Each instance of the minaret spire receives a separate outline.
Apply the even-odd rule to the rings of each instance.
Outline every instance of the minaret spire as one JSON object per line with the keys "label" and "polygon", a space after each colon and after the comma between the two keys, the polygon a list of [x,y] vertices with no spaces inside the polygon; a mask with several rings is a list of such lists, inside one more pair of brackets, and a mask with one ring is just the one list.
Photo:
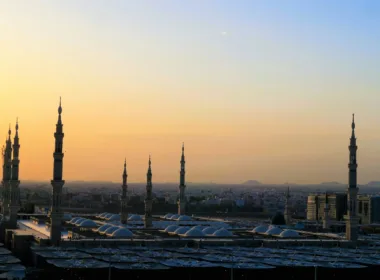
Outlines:
{"label": "minaret spire", "polygon": [[147,176],[146,196],[145,203],[145,219],[144,224],[146,228],[152,227],[152,180],[151,161],[151,157],[149,154],[149,158]]}
{"label": "minaret spire", "polygon": [[182,152],[180,164],[181,169],[180,170],[180,180],[179,191],[178,210],[178,215],[184,215],[186,210],[186,202],[185,191],[186,187],[185,182],[185,163],[184,146],[184,142],[182,145]]}
{"label": "minaret spire", "polygon": [[9,205],[11,193],[10,190],[11,189],[10,182],[12,175],[12,147],[11,132],[11,128],[9,124],[8,135],[6,138],[6,142],[4,154],[3,177],[3,182],[2,182],[4,194],[3,201],[3,215],[8,217],[9,213]]}
{"label": "minaret spire", "polygon": [[323,225],[323,229],[329,229],[329,209],[328,198],[328,194],[326,191],[325,195],[325,199],[324,212]]}
{"label": "minaret spire", "polygon": [[357,147],[355,133],[355,118],[353,113],[352,118],[352,122],[351,126],[352,130],[350,141],[349,150],[349,162],[348,166],[349,172],[347,195],[347,199],[348,199],[347,203],[348,207],[347,212],[346,235],[346,239],[352,241],[356,241],[358,237],[358,231],[357,226],[359,220],[356,213],[357,209],[357,194],[359,189],[357,187],[357,157],[356,159]]}
{"label": "minaret spire", "polygon": [[20,148],[18,132],[19,127],[18,122],[17,118],[15,128],[15,133],[13,145],[13,158],[11,161],[12,168],[10,184],[10,195],[9,199],[10,217],[10,228],[17,228],[17,214],[20,208],[20,191],[19,187],[20,183],[19,178],[19,162],[20,164],[19,155],[19,150]]}
{"label": "minaret spire", "polygon": [[63,178],[63,137],[64,139],[63,126],[61,116],[62,112],[61,97],[60,100],[58,110],[58,120],[56,126],[56,132],[54,133],[55,141],[55,149],[53,155],[54,160],[53,175],[53,179],[51,182],[53,189],[53,194],[51,210],[50,217],[50,240],[53,245],[58,245],[61,239],[61,234],[63,214],[61,207],[62,193],[62,189],[65,182],[62,178]]}
{"label": "minaret spire", "polygon": [[123,181],[122,188],[121,207],[121,223],[123,224],[127,224],[128,217],[127,200],[127,179],[128,175],[127,174],[126,160],[125,158],[124,164],[124,168],[122,177]]}
{"label": "minaret spire", "polygon": [[284,217],[287,225],[289,225],[291,222],[291,214],[289,205],[290,203],[290,188],[288,185],[288,187],[285,194],[285,202]]}

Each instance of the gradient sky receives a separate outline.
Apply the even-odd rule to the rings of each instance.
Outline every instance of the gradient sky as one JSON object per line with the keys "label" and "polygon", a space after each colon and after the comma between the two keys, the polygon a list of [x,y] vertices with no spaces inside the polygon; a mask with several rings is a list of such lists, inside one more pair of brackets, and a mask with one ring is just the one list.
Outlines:
{"label": "gradient sky", "polygon": [[187,1],[151,0],[125,1],[67,0],[57,1],[0,0],[0,128],[5,136],[10,122],[14,126],[17,116],[20,124],[20,180],[51,180],[52,174],[54,137],[58,100],[62,95],[64,131],[64,176],[66,180],[105,180],[120,181],[124,157],[127,158],[129,182],[145,182],[149,152],[152,156],[153,180],[157,182],[178,181],[181,144],[185,142],[188,181],[233,183],[253,179],[266,183],[317,183],[325,181],[347,182],[348,147],[352,112],[356,113],[358,142],[359,184],[380,179],[380,91],[380,2],[360,0],[312,1],[197,0]]}

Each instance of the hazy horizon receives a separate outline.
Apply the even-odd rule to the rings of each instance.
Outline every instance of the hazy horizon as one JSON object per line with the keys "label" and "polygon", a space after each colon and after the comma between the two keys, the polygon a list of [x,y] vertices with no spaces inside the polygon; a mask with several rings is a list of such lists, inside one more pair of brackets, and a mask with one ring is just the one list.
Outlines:
{"label": "hazy horizon", "polygon": [[78,0],[0,1],[1,50],[0,79],[0,130],[6,135],[10,122],[13,136],[15,121],[19,117],[20,153],[20,180],[50,180],[52,176],[54,136],[59,96],[62,96],[64,134],[64,179],[69,181],[73,178],[88,181],[120,181],[124,159],[127,159],[129,181],[145,182],[149,154],[152,155],[153,182],[178,181],[182,141],[185,142],[186,180],[192,182],[234,183],[254,179],[267,184],[286,182],[301,184],[334,181],[345,183],[348,179],[349,138],[351,133],[351,114],[356,113],[356,133],[358,140],[358,184],[377,180],[380,158],[380,137],[378,107],[380,83],[378,67],[380,63],[380,44],[378,28],[380,24],[380,1],[295,1],[194,0],[186,2],[170,0],[154,1],[92,1]]}

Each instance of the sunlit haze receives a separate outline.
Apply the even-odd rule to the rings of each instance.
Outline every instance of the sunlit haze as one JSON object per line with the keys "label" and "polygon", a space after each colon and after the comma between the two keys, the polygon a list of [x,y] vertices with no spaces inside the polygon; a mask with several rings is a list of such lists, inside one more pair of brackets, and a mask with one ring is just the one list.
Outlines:
{"label": "sunlit haze", "polygon": [[352,112],[356,114],[356,133],[358,140],[358,183],[380,180],[380,121],[379,117],[380,87],[380,3],[376,1],[244,1],[240,0],[146,1],[89,1],[85,0],[37,1],[0,0],[0,128],[5,138],[10,122],[13,136],[15,121],[19,117],[20,153],[20,180],[52,180],[54,136],[59,96],[62,96],[64,134],[64,180],[95,180],[120,181],[125,157],[130,182],[145,182],[149,153],[152,157],[153,182],[177,182],[179,178],[181,147],[185,142],[186,180],[192,182],[238,183],[251,179],[266,183],[315,183],[333,181],[348,183],[348,150]]}

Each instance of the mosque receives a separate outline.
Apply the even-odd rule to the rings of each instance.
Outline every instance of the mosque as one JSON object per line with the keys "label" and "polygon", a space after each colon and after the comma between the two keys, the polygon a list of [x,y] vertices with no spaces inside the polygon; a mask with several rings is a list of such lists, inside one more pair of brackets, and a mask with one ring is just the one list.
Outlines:
{"label": "mosque", "polygon": [[[287,202],[284,211],[285,223],[278,225],[257,221],[237,223],[233,221],[193,216],[186,212],[185,153],[183,144],[180,165],[178,212],[161,216],[152,214],[152,161],[149,155],[148,165],[144,216],[129,213],[127,190],[127,164],[124,160],[121,190],[121,213],[80,214],[64,213],[61,207],[62,190],[65,183],[63,176],[63,135],[62,106],[60,100],[58,110],[58,119],[54,135],[55,141],[52,187],[52,202],[49,214],[28,214],[18,213],[20,208],[19,151],[19,126],[16,122],[14,139],[12,144],[10,128],[3,153],[3,177],[2,184],[0,238],[4,243],[0,253],[7,265],[2,271],[11,275],[24,269],[25,275],[18,279],[27,277],[25,267],[34,267],[39,271],[38,279],[89,279],[95,276],[107,279],[130,276],[147,279],[160,274],[167,279],[182,277],[203,277],[205,269],[217,277],[229,279],[245,279],[259,276],[280,275],[284,279],[303,279],[317,276],[323,279],[335,279],[349,275],[371,275],[380,271],[380,237],[359,235],[357,211],[357,172],[355,124],[354,115],[352,120],[349,150],[349,175],[347,195],[346,235],[339,235],[327,231],[318,233],[310,231],[293,222]],[[326,200],[323,228],[329,229],[328,204]],[[290,195],[289,188],[285,197],[288,202]]]}

